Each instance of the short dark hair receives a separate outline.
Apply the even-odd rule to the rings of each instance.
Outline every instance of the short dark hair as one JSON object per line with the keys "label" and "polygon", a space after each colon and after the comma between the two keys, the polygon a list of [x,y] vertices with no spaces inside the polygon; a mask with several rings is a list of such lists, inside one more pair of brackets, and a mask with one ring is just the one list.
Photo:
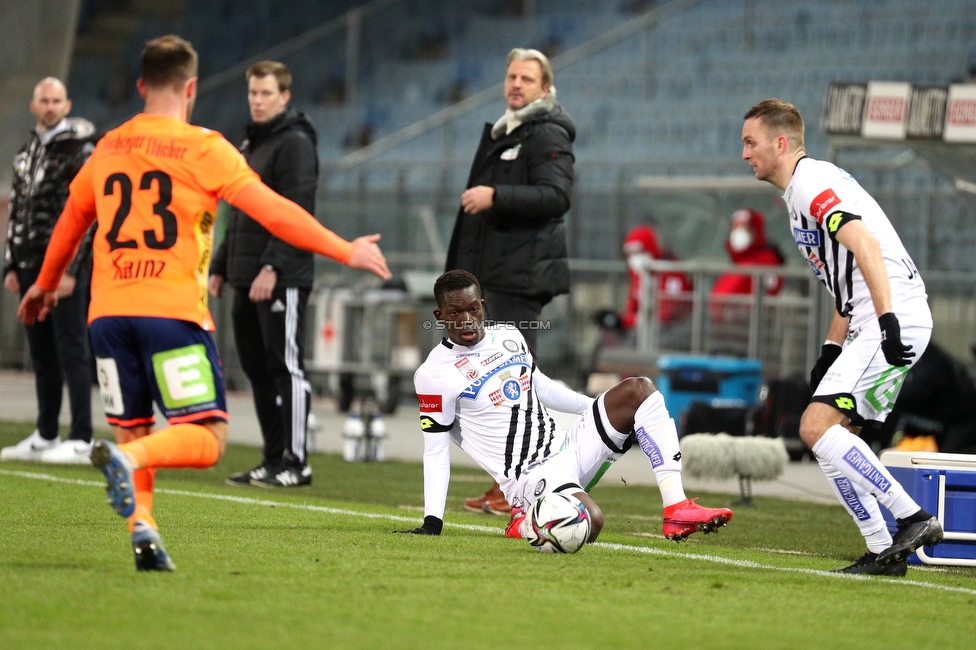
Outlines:
{"label": "short dark hair", "polygon": [[251,77],[255,77],[262,78],[269,75],[275,75],[280,93],[290,89],[292,78],[289,68],[284,64],[276,61],[266,60],[255,63],[250,66],[246,73],[246,80],[249,81]]}
{"label": "short dark hair", "polygon": [[145,86],[153,88],[162,88],[169,85],[181,85],[198,74],[198,56],[191,43],[175,35],[167,35],[152,40],[147,43],[141,54],[141,77]]}
{"label": "short dark hair", "polygon": [[747,120],[754,118],[758,118],[764,127],[777,133],[781,133],[786,136],[792,150],[804,148],[804,121],[797,108],[792,104],[783,100],[772,98],[763,100],[751,108],[742,119]]}
{"label": "short dark hair", "polygon": [[439,307],[443,305],[442,301],[446,293],[453,291],[465,289],[474,286],[481,297],[481,287],[477,278],[470,272],[463,270],[452,270],[444,273],[435,281],[434,288],[434,295]]}

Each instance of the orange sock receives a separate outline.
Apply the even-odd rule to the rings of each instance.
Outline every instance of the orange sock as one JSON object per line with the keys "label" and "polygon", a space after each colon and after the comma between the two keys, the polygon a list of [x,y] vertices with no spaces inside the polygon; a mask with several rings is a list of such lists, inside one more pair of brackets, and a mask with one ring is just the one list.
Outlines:
{"label": "orange sock", "polygon": [[216,436],[211,430],[204,426],[196,424],[177,424],[162,429],[149,435],[119,446],[120,450],[131,455],[143,468],[208,468],[215,464],[219,458],[219,448]]}
{"label": "orange sock", "polygon": [[155,469],[148,469],[145,468],[134,471],[133,475],[133,480],[135,495],[136,506],[133,514],[129,516],[128,520],[130,535],[137,519],[143,520],[153,528],[157,529],[157,524],[152,516],[153,492]]}

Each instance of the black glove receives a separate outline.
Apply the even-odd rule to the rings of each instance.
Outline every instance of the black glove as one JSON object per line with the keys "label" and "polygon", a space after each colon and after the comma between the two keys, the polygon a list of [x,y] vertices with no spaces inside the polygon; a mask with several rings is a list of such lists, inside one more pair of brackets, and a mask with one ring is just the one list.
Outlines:
{"label": "black glove", "polygon": [[810,373],[810,383],[811,391],[815,393],[819,384],[831,366],[837,359],[843,350],[842,346],[835,343],[824,343],[821,349],[821,354]]}
{"label": "black glove", "polygon": [[441,519],[434,516],[426,516],[422,526],[411,530],[397,530],[392,532],[397,533],[423,535],[430,535],[437,536],[441,534],[443,523]]}
{"label": "black glove", "polygon": [[881,332],[881,347],[886,360],[890,365],[902,367],[909,365],[911,359],[917,355],[911,351],[913,346],[907,346],[902,343],[900,336],[900,326],[895,313],[888,312],[880,316],[878,320]]}

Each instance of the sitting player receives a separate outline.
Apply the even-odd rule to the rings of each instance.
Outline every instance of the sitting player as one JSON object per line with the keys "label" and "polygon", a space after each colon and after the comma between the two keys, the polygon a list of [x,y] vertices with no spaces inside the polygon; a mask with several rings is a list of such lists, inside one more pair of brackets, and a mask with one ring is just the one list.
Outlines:
{"label": "sitting player", "polygon": [[[207,306],[207,273],[218,198],[240,208],[282,240],[300,248],[337,259],[351,267],[368,270],[385,279],[391,276],[373,235],[346,242],[320,225],[311,215],[266,187],[239,152],[218,133],[187,124],[196,95],[197,54],[189,43],[172,35],[150,41],[142,54],[138,87],[146,102],[144,111],[105,135],[72,182],[68,201],[53,233],[38,279],[25,294],[17,314],[27,325],[44,319],[57,302],[58,281],[93,220],[99,223],[92,250],[94,263],[89,323],[104,408],[119,447],[105,440],[95,443],[90,459],[107,477],[110,502],[118,513],[128,519],[137,569],[171,571],[175,568],[164,548],[151,513],[156,468],[205,468],[214,465],[223,453],[228,433],[223,377],[212,334],[214,324]],[[171,425],[153,433],[153,400],[157,403]]]}
{"label": "sitting player", "polygon": [[[628,378],[594,400],[574,392],[547,377],[535,365],[531,352],[517,329],[506,326],[483,326],[485,304],[476,276],[460,269],[440,275],[433,288],[438,307],[433,313],[448,334],[414,374],[424,434],[425,519],[422,526],[404,533],[440,535],[450,475],[449,443],[452,439],[497,481],[514,510],[505,536],[525,537],[520,528],[532,503],[544,494],[561,493],[575,495],[586,507],[593,522],[589,542],[595,541],[603,525],[603,513],[587,492],[610,466],[630,447],[635,437],[650,461],[664,501],[663,533],[666,538],[679,542],[697,531],[709,533],[726,524],[733,516],[732,510],[703,508],[685,497],[681,476],[681,458],[675,426],[660,394],[647,377]],[[546,408],[581,415],[569,432],[564,432],[551,417]]]}

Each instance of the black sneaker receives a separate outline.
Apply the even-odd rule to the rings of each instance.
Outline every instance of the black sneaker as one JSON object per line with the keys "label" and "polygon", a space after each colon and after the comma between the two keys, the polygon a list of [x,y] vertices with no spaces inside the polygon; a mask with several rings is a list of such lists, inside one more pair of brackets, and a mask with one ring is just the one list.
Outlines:
{"label": "black sneaker", "polygon": [[932,516],[928,519],[914,523],[901,525],[893,538],[893,542],[891,546],[878,554],[877,561],[882,567],[905,562],[910,554],[922,546],[934,546],[943,540],[944,536],[943,528],[937,517]]}
{"label": "black sneaker", "polygon": [[256,486],[269,488],[278,487],[297,487],[310,485],[312,480],[312,469],[306,464],[295,466],[286,466],[262,478],[252,479],[249,484]]}
{"label": "black sneaker", "polygon": [[270,472],[268,467],[263,464],[250,470],[242,472],[238,472],[231,475],[224,481],[231,486],[240,486],[249,485],[251,481],[264,478],[268,476]]}
{"label": "black sneaker", "polygon": [[907,561],[883,566],[877,563],[878,554],[868,552],[851,565],[843,568],[831,570],[831,572],[838,573],[892,576],[897,576],[899,577],[907,575]]}

